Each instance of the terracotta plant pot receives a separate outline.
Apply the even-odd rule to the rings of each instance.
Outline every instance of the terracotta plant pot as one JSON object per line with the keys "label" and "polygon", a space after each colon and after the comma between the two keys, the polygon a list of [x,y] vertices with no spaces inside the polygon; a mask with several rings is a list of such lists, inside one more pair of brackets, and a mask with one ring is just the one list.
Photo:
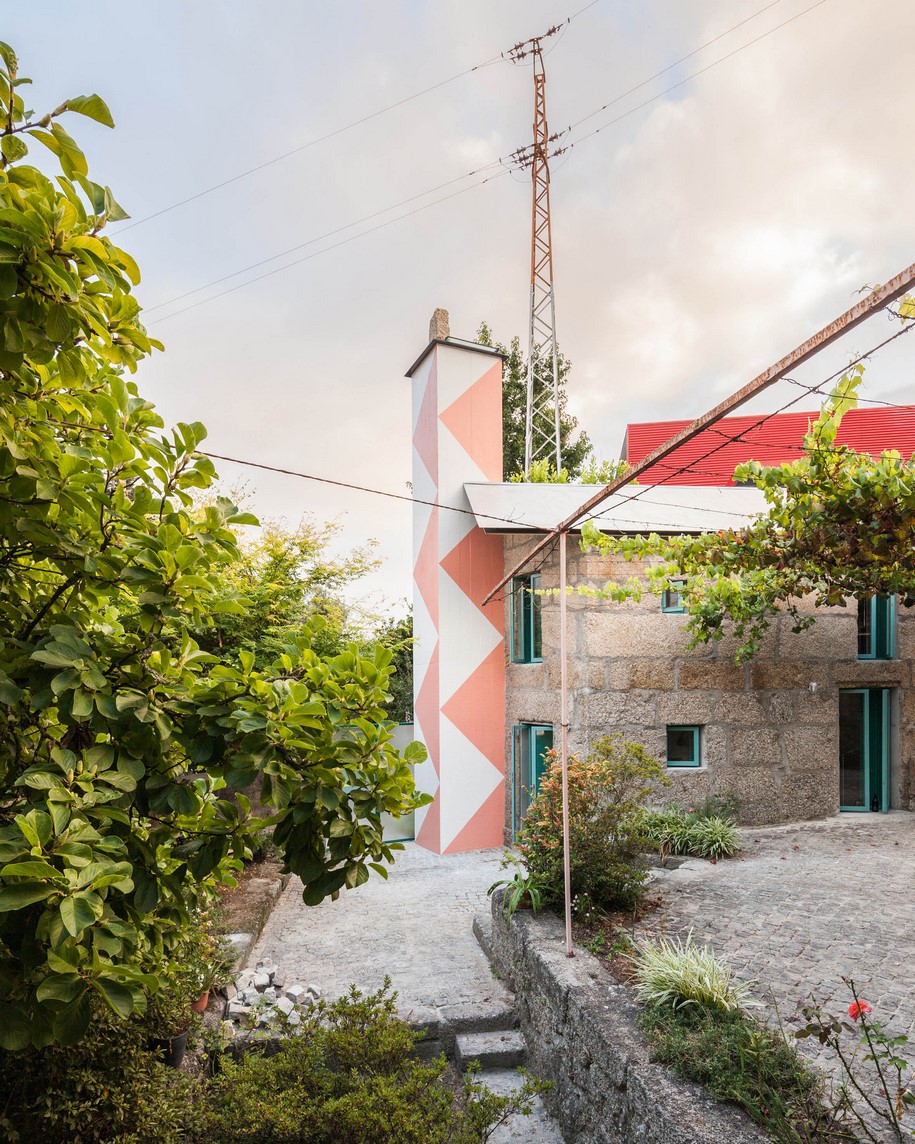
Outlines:
{"label": "terracotta plant pot", "polygon": [[205,990],[195,1002],[191,1006],[193,1012],[198,1013],[203,1013],[207,1008],[209,997],[209,990]]}

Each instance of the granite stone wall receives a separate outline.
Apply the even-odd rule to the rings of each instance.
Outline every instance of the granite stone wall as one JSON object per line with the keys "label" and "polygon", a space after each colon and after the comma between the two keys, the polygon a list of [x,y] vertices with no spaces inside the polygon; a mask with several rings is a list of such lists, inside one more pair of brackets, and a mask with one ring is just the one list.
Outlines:
{"label": "granite stone wall", "polygon": [[[599,735],[617,732],[640,742],[663,759],[667,724],[699,724],[702,728],[702,767],[667,769],[672,783],[663,798],[688,804],[730,788],[741,798],[741,820],[750,825],[823,818],[839,810],[839,689],[854,687],[892,687],[891,799],[893,807],[915,810],[915,697],[911,661],[915,648],[915,609],[897,609],[896,658],[890,661],[857,660],[856,605],[819,609],[814,627],[796,635],[787,615],[775,619],[757,656],[749,664],[735,664],[736,641],[728,636],[712,647],[689,648],[685,615],[662,613],[657,595],[646,594],[640,602],[614,603],[576,595],[569,597],[570,750],[584,753]],[[543,663],[506,665],[506,757],[511,759],[511,727],[520,722],[553,724],[559,745],[559,633],[557,597],[543,596]],[[609,580],[637,575],[640,568],[619,558],[583,554],[574,538],[569,545],[568,584],[601,587]],[[506,572],[532,544],[526,535],[505,537]],[[558,588],[558,563],[555,552],[541,569],[543,589]]]}
{"label": "granite stone wall", "polygon": [[615,983],[596,959],[580,948],[572,960],[565,955],[563,921],[550,913],[535,917],[519,910],[507,925],[499,894],[493,895],[491,947],[493,965],[515,994],[515,1004],[528,1048],[531,1073],[554,1084],[543,1098],[569,1141],[591,1144],[764,1144],[767,1137],[733,1106],[715,1104],[700,1087],[677,1077],[671,1071],[650,1062],[648,1047],[636,1024],[637,1008],[627,987]]}

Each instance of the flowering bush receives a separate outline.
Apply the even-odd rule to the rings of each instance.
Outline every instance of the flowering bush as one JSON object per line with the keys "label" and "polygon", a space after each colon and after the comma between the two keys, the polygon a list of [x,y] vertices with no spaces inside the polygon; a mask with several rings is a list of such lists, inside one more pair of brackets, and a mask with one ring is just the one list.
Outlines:
{"label": "flowering bush", "polygon": [[[874,1129],[877,1117],[890,1127],[891,1139],[902,1142],[904,1136],[915,1137],[915,1071],[901,1053],[909,1041],[905,1034],[892,1035],[885,1031],[880,1020],[869,1018],[873,1008],[858,996],[853,979],[843,978],[854,999],[846,1011],[857,1027],[826,1015],[815,999],[799,1005],[800,1018],[805,1022],[794,1036],[799,1039],[812,1036],[835,1053],[845,1076],[838,1112],[843,1112],[855,1120],[855,1131],[861,1138],[877,1144],[885,1138],[885,1133]],[[843,1034],[858,1034],[857,1044],[849,1047]],[[904,1127],[903,1118],[907,1113],[911,1118]]]}
{"label": "flowering bush", "polygon": [[[593,913],[595,909],[633,908],[641,899],[648,874],[643,854],[642,804],[658,783],[666,782],[663,765],[641,745],[623,740],[617,735],[599,738],[584,761],[573,754],[568,761],[571,890],[578,913]],[[528,872],[548,887],[547,897],[562,902],[564,894],[562,834],[562,776],[558,753],[553,752],[549,769],[543,777],[520,834],[518,846]]]}

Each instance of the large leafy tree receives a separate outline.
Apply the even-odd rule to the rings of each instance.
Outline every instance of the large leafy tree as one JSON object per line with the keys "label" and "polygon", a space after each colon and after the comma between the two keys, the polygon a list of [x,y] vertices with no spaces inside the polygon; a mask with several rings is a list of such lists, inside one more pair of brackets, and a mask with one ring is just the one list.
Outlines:
{"label": "large leafy tree", "polygon": [[266,522],[256,535],[240,537],[238,557],[223,572],[220,596],[229,601],[240,596],[246,600],[243,610],[216,611],[212,622],[195,636],[201,647],[226,662],[235,662],[241,650],[253,652],[258,668],[270,664],[289,641],[299,635],[318,616],[324,623],[313,629],[312,647],[323,654],[337,654],[352,642],[358,642],[361,633],[353,623],[343,591],[379,565],[372,541],[341,555],[333,552],[331,546],[341,530],[337,524],[304,517],[294,530],[279,522]]}
{"label": "large leafy tree", "polygon": [[[514,337],[508,347],[494,340],[489,326],[484,321],[477,332],[477,342],[498,349],[503,355],[503,467],[504,479],[511,479],[518,475],[524,476],[525,464],[525,430],[527,383],[527,362],[521,350],[519,337]],[[560,395],[560,444],[563,469],[571,480],[578,478],[593,449],[586,432],[578,431],[578,420],[567,411],[568,398],[565,389],[572,363],[560,352],[558,364]]]}
{"label": "large leafy tree", "polygon": [[[647,583],[654,592],[675,586],[686,603],[693,646],[717,640],[730,631],[738,638],[738,661],[754,655],[775,614],[786,613],[794,620],[794,631],[803,631],[815,622],[815,613],[799,610],[797,601],[806,596],[817,606],[839,605],[875,593],[900,595],[906,604],[915,600],[915,562],[911,543],[915,530],[915,461],[890,450],[875,457],[835,443],[842,415],[855,404],[864,368],[858,364],[842,378],[805,437],[803,454],[797,460],[774,467],[752,462],[737,467],[735,481],[752,483],[764,494],[767,509],[743,528],[693,536],[669,537],[650,536],[615,538],[601,534],[592,523],[583,528],[584,546],[649,562]],[[595,595],[616,600],[639,597],[647,581],[636,576],[625,582],[611,582]],[[915,321],[915,304],[905,300],[899,310],[902,322]]]}
{"label": "large leafy tree", "polygon": [[[239,554],[234,533],[247,519],[220,496],[201,508],[194,499],[215,480],[211,462],[197,451],[205,430],[198,423],[167,431],[130,376],[155,345],[143,328],[133,290],[140,276],[131,257],[103,234],[107,221],[124,216],[108,189],[88,180],[86,158],[58,120],[69,111],[112,125],[108,109],[97,95],[69,100],[39,119],[25,108],[16,55],[0,43],[0,1045],[9,1048],[79,1040],[89,1023],[93,994],[122,1016],[143,1009],[176,934],[200,894],[245,850],[249,834],[244,797],[226,797],[263,775],[263,795],[289,868],[302,877],[310,904],[362,882],[393,857],[382,836],[381,813],[403,814],[416,805],[408,762],[424,754],[417,744],[405,759],[394,751],[385,715],[391,654],[386,649],[321,656],[312,646],[308,629],[264,667],[245,649],[233,665],[215,662],[193,639],[213,614],[242,609],[224,575]],[[62,172],[55,180],[23,161],[36,141],[53,152]]]}

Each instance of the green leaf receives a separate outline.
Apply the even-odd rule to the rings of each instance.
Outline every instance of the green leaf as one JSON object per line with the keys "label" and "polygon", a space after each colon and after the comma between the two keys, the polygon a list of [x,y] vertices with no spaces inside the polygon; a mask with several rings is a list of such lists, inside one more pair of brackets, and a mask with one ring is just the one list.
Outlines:
{"label": "green leaf", "polygon": [[77,975],[65,975],[53,974],[46,977],[39,986],[36,992],[37,999],[41,1002],[52,1000],[68,1003],[74,1002],[81,998],[86,989],[85,982]]}
{"label": "green leaf", "polygon": [[59,1043],[66,1046],[75,1044],[81,1040],[87,1031],[91,1020],[91,1006],[88,991],[74,1004],[67,1004],[53,1018],[53,1032]]}
{"label": "green leaf", "polygon": [[9,864],[0,869],[0,877],[56,878],[61,876],[61,872],[49,863],[39,860],[28,860]]}
{"label": "green leaf", "polygon": [[134,1007],[134,995],[130,989],[112,978],[99,976],[94,982],[99,992],[109,1006],[118,1016],[125,1018],[130,1015]]}
{"label": "green leaf", "polygon": [[25,1013],[17,1006],[6,1004],[0,1004],[0,1047],[9,1051],[17,1051],[25,1048],[31,1044],[31,1026]]}
{"label": "green leaf", "polygon": [[28,152],[28,148],[21,136],[13,135],[4,135],[0,140],[0,149],[5,159],[9,162],[15,162],[26,156]]}
{"label": "green leaf", "polygon": [[86,116],[110,128],[115,126],[114,122],[108,107],[98,94],[93,94],[88,96],[82,96],[70,98],[66,102],[67,109]]}
{"label": "green leaf", "polygon": [[48,898],[54,892],[52,887],[45,884],[35,885],[19,884],[3,887],[0,891],[0,913],[16,911]]}
{"label": "green leaf", "polygon": [[58,156],[65,174],[71,178],[81,175],[85,176],[89,168],[84,154],[72,138],[59,123],[55,122],[51,126],[51,132],[58,147]]}
{"label": "green leaf", "polygon": [[60,914],[67,931],[74,937],[78,937],[86,927],[94,923],[96,919],[95,913],[90,904],[84,897],[71,896],[64,899],[60,905]]}

